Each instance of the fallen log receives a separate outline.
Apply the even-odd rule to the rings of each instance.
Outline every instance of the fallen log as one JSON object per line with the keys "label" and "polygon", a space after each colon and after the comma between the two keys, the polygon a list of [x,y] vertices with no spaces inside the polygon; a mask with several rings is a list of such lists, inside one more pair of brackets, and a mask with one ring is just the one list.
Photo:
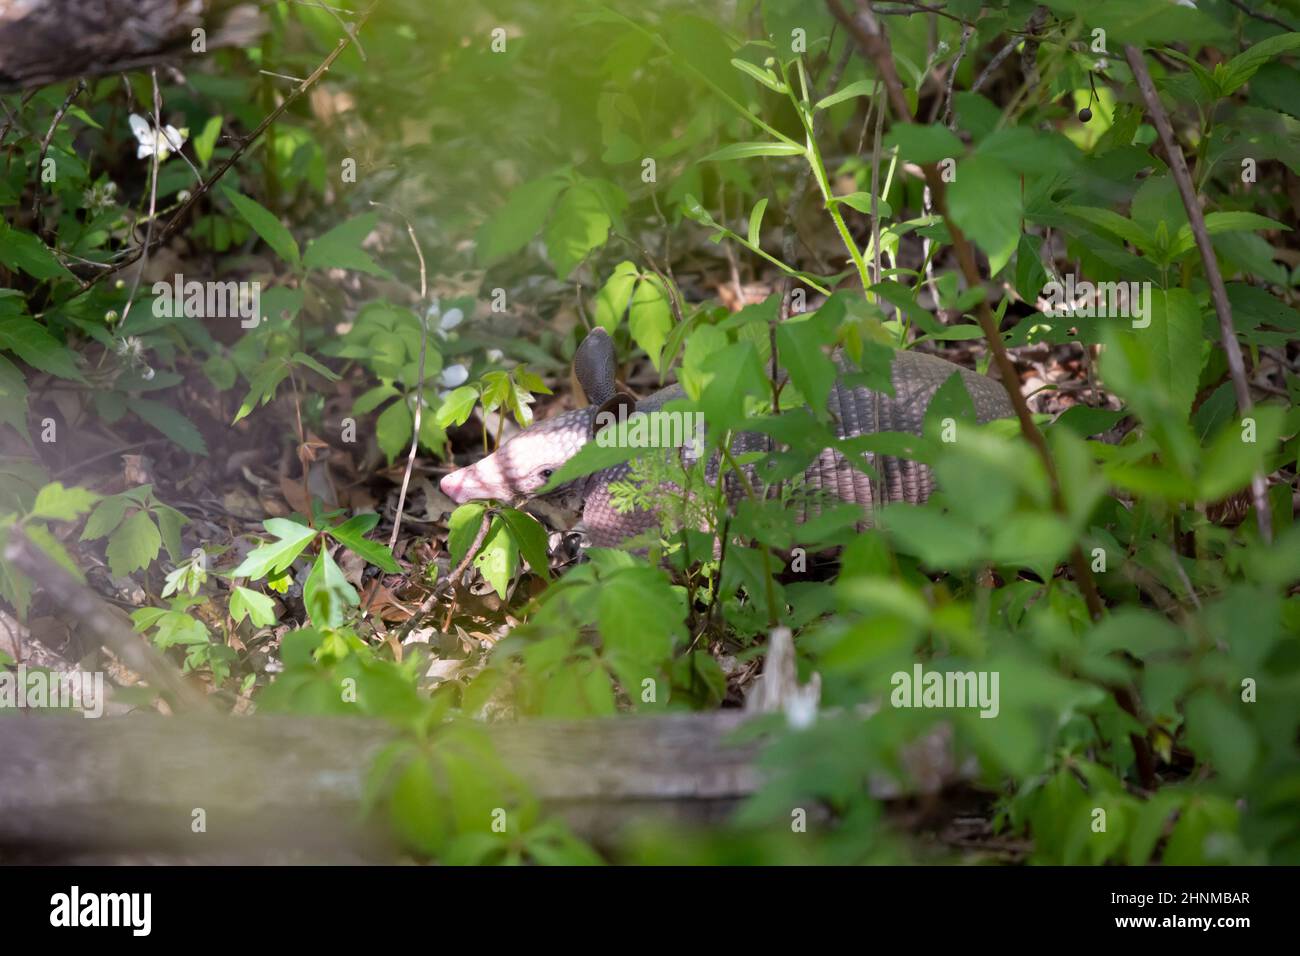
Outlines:
{"label": "fallen log", "polygon": [[83,76],[131,70],[222,47],[253,44],[266,25],[255,4],[233,0],[0,0],[0,91],[34,87]]}
{"label": "fallen log", "polygon": [[[272,716],[131,716],[96,720],[22,713],[0,719],[0,863],[25,862],[391,862],[402,857],[381,822],[363,819],[360,813],[367,774],[377,753],[394,738],[390,726],[367,718]],[[628,823],[652,819],[692,824],[718,823],[763,782],[754,760],[761,743],[748,734],[739,742],[733,732],[753,716],[737,711],[575,720],[541,720],[481,725],[502,763],[526,783],[548,812],[559,815],[580,835],[599,846],[611,846]],[[913,773],[923,791],[941,787],[957,776],[947,767],[939,774]],[[871,786],[878,797],[899,795],[897,784],[880,780]],[[205,832],[193,833],[194,812],[205,814]],[[937,750],[929,743],[917,759],[928,765]],[[945,754],[951,750],[945,738],[937,748]]]}

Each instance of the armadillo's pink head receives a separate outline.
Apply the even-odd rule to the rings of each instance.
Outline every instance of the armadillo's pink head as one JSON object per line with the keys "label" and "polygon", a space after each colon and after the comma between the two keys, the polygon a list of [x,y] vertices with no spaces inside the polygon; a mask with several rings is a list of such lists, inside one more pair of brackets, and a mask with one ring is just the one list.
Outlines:
{"label": "armadillo's pink head", "polygon": [[494,499],[508,503],[517,503],[535,496],[561,466],[576,454],[589,439],[593,410],[586,408],[564,413],[535,424],[507,441],[495,452],[472,465],[449,474],[440,480],[441,491],[457,504],[480,499]]}

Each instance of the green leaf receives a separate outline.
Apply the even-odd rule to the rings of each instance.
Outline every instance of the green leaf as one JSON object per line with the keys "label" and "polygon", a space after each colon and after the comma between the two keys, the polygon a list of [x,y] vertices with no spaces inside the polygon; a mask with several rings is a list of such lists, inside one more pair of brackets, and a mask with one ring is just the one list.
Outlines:
{"label": "green leaf", "polygon": [[208,118],[201,132],[191,140],[195,154],[201,166],[206,169],[210,162],[220,130],[222,126],[223,119],[219,114]]}
{"label": "green leaf", "polygon": [[275,215],[254,200],[245,196],[229,188],[223,188],[222,193],[232,204],[240,215],[280,258],[290,265],[297,266],[302,258],[296,242],[288,230]]}
{"label": "green leaf", "polygon": [[338,628],[345,624],[345,609],[359,605],[359,595],[345,577],[326,549],[322,548],[304,586],[304,606],[313,625],[320,627]]}
{"label": "green leaf", "polygon": [[0,424],[9,424],[24,442],[30,443],[27,420],[29,391],[23,373],[11,362],[0,356]]}
{"label": "green leaf", "polygon": [[1133,245],[1146,254],[1151,254],[1156,246],[1155,238],[1136,223],[1110,210],[1099,208],[1075,206],[1065,206],[1062,211],[1069,215],[1079,218],[1108,231]]}
{"label": "green leaf", "polygon": [[548,255],[560,279],[566,278],[589,253],[606,242],[612,222],[609,209],[599,187],[592,181],[584,181],[573,186],[560,198],[545,232]]}
{"label": "green leaf", "polygon": [[472,502],[456,508],[448,519],[448,535],[447,546],[453,567],[458,566],[463,561],[479,531],[486,505],[478,502]]}
{"label": "green leaf", "polygon": [[102,500],[91,514],[80,537],[84,541],[102,538],[117,528],[125,515],[126,510],[133,504],[133,500],[123,495],[115,495]]}
{"label": "green leaf", "polygon": [[93,492],[79,487],[65,488],[60,482],[54,482],[41,488],[36,497],[30,517],[62,521],[70,521],[87,512],[100,496]]}
{"label": "green leaf", "polygon": [[237,623],[247,616],[254,625],[260,627],[273,626],[276,622],[273,599],[268,596],[238,585],[232,592],[229,604],[229,615]]}
{"label": "green leaf", "polygon": [[[1212,235],[1231,232],[1251,232],[1264,229],[1290,231],[1289,227],[1282,223],[1254,213],[1242,211],[1208,213],[1205,217],[1206,233]],[[1175,235],[1168,253],[1168,258],[1172,259],[1195,247],[1195,241],[1190,224],[1184,224]]]}
{"label": "green leaf", "polygon": [[0,316],[0,349],[10,350],[26,363],[39,370],[53,374],[60,378],[85,383],[84,378],[75,363],[75,354],[71,348],[59,342],[39,323],[27,316]]}
{"label": "green leaf", "polygon": [[141,509],[122,523],[110,537],[106,553],[112,574],[121,577],[146,567],[158,556],[162,543],[161,535],[147,511]]}
{"label": "green leaf", "polygon": [[566,185],[566,180],[555,174],[524,184],[512,191],[505,205],[479,229],[476,239],[476,253],[479,263],[484,266],[493,265],[520,250],[540,231],[555,200]]}
{"label": "green leaf", "polygon": [[12,270],[20,271],[38,280],[75,279],[71,272],[61,264],[52,251],[35,235],[26,231],[10,227],[7,223],[0,221],[0,263]]}
{"label": "green leaf", "polygon": [[379,277],[391,277],[390,273],[379,265],[361,247],[362,242],[374,229],[379,217],[374,212],[349,220],[335,227],[310,243],[303,257],[303,266],[308,269],[320,269],[337,268],[356,271]]}
{"label": "green leaf", "polygon": [[253,549],[239,566],[230,572],[230,576],[257,579],[286,570],[317,535],[316,530],[293,521],[281,518],[271,518],[263,522],[265,529],[277,539]]}
{"label": "green leaf", "polygon": [[389,399],[402,394],[399,390],[390,384],[382,384],[370,389],[354,400],[352,411],[353,416],[365,416]]}
{"label": "green leaf", "polygon": [[788,86],[777,77],[773,70],[762,68],[744,60],[733,58],[729,61],[732,66],[751,77],[763,85],[778,93],[784,94],[788,92]]}
{"label": "green leaf", "polygon": [[298,365],[305,367],[321,375],[331,382],[336,382],[340,380],[340,376],[306,353],[299,351],[292,354],[291,361]]}
{"label": "green leaf", "polygon": [[1254,705],[1226,703],[1211,690],[1201,690],[1194,694],[1186,704],[1188,738],[1201,758],[1207,758],[1230,786],[1237,787],[1244,783],[1258,756],[1259,742],[1254,729],[1241,713],[1241,708]]}
{"label": "green leaf", "polygon": [[839,103],[855,97],[873,95],[880,81],[873,79],[864,79],[852,83],[818,101],[813,108],[819,110],[826,109]]}
{"label": "green leaf", "polygon": [[659,372],[663,348],[673,325],[673,317],[668,293],[658,275],[645,276],[639,283],[633,295],[628,315],[630,332],[634,341],[647,353],[655,369]]}
{"label": "green leaf", "polygon": [[806,318],[794,319],[778,324],[776,332],[777,347],[780,363],[789,373],[791,381],[819,417],[824,417],[827,399],[837,377],[836,364],[825,354],[825,347],[834,342],[836,329],[819,311]]}
{"label": "green leaf", "polygon": [[763,216],[768,204],[768,197],[763,197],[756,202],[750,214],[747,235],[748,242],[752,246],[758,246],[761,232],[761,227]]}
{"label": "green leaf", "polygon": [[[869,216],[872,210],[872,198],[870,193],[860,191],[843,196],[833,197],[832,201],[845,204],[859,212]],[[877,213],[882,218],[892,217],[892,208],[888,202],[882,198],[877,199]]]}
{"label": "green leaf", "polygon": [[519,551],[524,557],[535,574],[548,579],[550,575],[547,534],[540,524],[531,516],[511,508],[504,508],[500,513],[501,519]]}
{"label": "green leaf", "polygon": [[949,188],[948,199],[949,212],[955,224],[978,244],[990,260],[990,272],[995,275],[1006,264],[1017,247],[1021,233],[1022,199],[1019,177],[1004,165],[985,157],[975,157],[960,164],[956,179]]}
{"label": "green leaf", "polygon": [[376,422],[376,437],[380,447],[390,463],[409,446],[413,428],[413,415],[405,399],[392,403],[381,413]]}
{"label": "green leaf", "polygon": [[450,425],[462,425],[468,420],[479,398],[478,388],[471,385],[465,385],[457,388],[444,397],[435,415],[435,419],[440,426],[444,428]]}
{"label": "green leaf", "polygon": [[378,514],[357,514],[342,524],[326,530],[328,534],[370,563],[389,573],[400,573],[401,569],[394,559],[389,547],[367,539],[363,536],[374,528],[380,519]]}
{"label": "green leaf", "polygon": [[181,545],[180,532],[182,527],[189,523],[189,519],[181,512],[169,506],[161,504],[155,504],[151,509],[158,524],[164,547],[172,561],[179,561],[181,556]]}
{"label": "green leaf", "polygon": [[1203,458],[1197,488],[1197,497],[1206,501],[1217,501],[1249,484],[1253,474],[1259,471],[1267,471],[1266,464],[1270,455],[1277,449],[1284,425],[1285,411],[1277,405],[1258,405],[1250,412],[1254,427],[1245,428],[1242,421],[1234,419],[1221,429]]}
{"label": "green leaf", "polygon": [[189,419],[168,405],[156,401],[139,398],[132,398],[127,401],[127,407],[148,424],[160,432],[180,447],[194,454],[207,455],[206,444],[202,435]]}
{"label": "green leaf", "polygon": [[506,529],[506,525],[499,516],[493,519],[492,524],[481,548],[473,563],[480,571],[484,578],[504,601],[510,580],[518,569],[519,552],[514,538]]}
{"label": "green leaf", "polygon": [[[951,158],[955,159],[965,155],[965,148],[960,139],[945,126],[938,124],[926,126],[910,123],[901,123],[893,126],[884,140],[884,145],[888,147],[898,146],[903,159],[922,164],[932,163]],[[968,176],[964,164],[958,173],[957,183]]]}
{"label": "green leaf", "polygon": [[1253,45],[1244,52],[1234,57],[1224,65],[1221,82],[1223,95],[1229,95],[1243,85],[1267,62],[1273,58],[1289,51],[1300,49],[1300,32],[1291,32],[1270,37]]}
{"label": "green leaf", "polygon": [[793,144],[775,141],[773,142],[744,142],[731,144],[703,157],[699,162],[720,161],[768,156],[781,156],[804,155],[806,148]]}
{"label": "green leaf", "polygon": [[594,322],[612,334],[621,322],[631,301],[632,293],[641,274],[635,264],[629,261],[623,261],[617,265],[597,296],[594,308]]}

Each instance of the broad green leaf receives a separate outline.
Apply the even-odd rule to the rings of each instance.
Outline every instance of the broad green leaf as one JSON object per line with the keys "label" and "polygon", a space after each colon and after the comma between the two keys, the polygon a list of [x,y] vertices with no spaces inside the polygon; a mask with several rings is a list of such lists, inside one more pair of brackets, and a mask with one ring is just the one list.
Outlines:
{"label": "broad green leaf", "polygon": [[84,541],[102,538],[118,527],[125,515],[126,510],[133,504],[132,499],[124,495],[115,495],[102,500],[91,514],[80,537]]}
{"label": "broad green leaf", "polygon": [[791,381],[819,417],[824,417],[827,399],[837,377],[836,364],[827,356],[825,348],[835,341],[836,329],[820,311],[805,318],[788,320],[779,324],[776,329],[777,349],[780,365],[789,372]]}
{"label": "broad green leaf", "polygon": [[356,515],[337,527],[326,529],[328,534],[370,563],[389,573],[400,573],[401,569],[394,559],[388,547],[377,542],[366,539],[364,535],[374,528],[380,519],[376,513]]}
{"label": "broad green leaf", "polygon": [[305,584],[303,594],[304,606],[313,625],[320,627],[339,628],[345,623],[346,610],[359,604],[359,596],[330,555],[327,549],[322,547]]}
{"label": "broad green leaf", "polygon": [[1202,459],[1197,492],[1198,497],[1206,501],[1217,501],[1248,485],[1254,472],[1269,470],[1265,467],[1269,456],[1277,450],[1284,424],[1285,411],[1277,405],[1257,405],[1251,412],[1249,424],[1235,418],[1221,429]]}
{"label": "broad green leaf", "polygon": [[201,166],[206,169],[210,163],[217,139],[221,129],[223,120],[221,115],[210,116],[202,130],[191,141],[196,156]]}
{"label": "broad green leaf", "polygon": [[238,585],[232,592],[229,604],[229,614],[234,621],[239,623],[246,615],[254,625],[260,627],[273,626],[276,622],[273,599],[266,595]]}
{"label": "broad green leaf", "polygon": [[472,502],[456,508],[448,519],[448,533],[447,546],[453,567],[458,566],[463,561],[479,532],[486,506],[479,502]]}
{"label": "broad green leaf", "polygon": [[9,424],[24,442],[30,443],[27,420],[29,391],[23,373],[11,362],[0,355],[0,424]]}
{"label": "broad green leaf", "polygon": [[13,270],[22,272],[38,280],[69,279],[75,278],[69,270],[60,263],[53,253],[38,237],[27,231],[12,227],[0,220],[0,263]]}
{"label": "broad green leaf", "polygon": [[151,509],[158,524],[164,547],[173,561],[179,561],[181,556],[181,545],[180,532],[182,527],[189,523],[189,519],[181,512],[169,506],[162,504],[155,504]]}
{"label": "broad green leaf", "polygon": [[583,181],[569,188],[560,199],[546,228],[545,235],[548,254],[559,278],[565,279],[589,253],[606,242],[612,222],[609,209],[599,188],[590,181]]}
{"label": "broad green leaf", "polygon": [[507,508],[500,511],[500,516],[519,551],[524,557],[535,574],[549,579],[550,575],[547,534],[540,524],[532,517],[517,510]]}
{"label": "broad green leaf", "polygon": [[0,348],[11,351],[28,364],[41,371],[49,372],[61,378],[84,383],[84,378],[75,363],[75,352],[70,347],[60,343],[41,325],[33,319],[23,316],[0,316]]}
{"label": "broad green leaf", "polygon": [[[1285,224],[1254,213],[1242,211],[1208,213],[1205,217],[1206,233],[1212,235],[1231,232],[1251,232],[1264,229],[1290,231]],[[1172,259],[1195,247],[1195,239],[1189,224],[1184,224],[1175,235],[1168,253],[1168,258]]]}
{"label": "broad green leaf", "polygon": [[436,422],[444,428],[450,425],[462,425],[468,420],[479,398],[478,388],[471,385],[465,385],[457,388],[444,397],[435,415]]}
{"label": "broad green leaf", "polygon": [[1234,57],[1224,65],[1221,84],[1223,95],[1229,95],[1250,80],[1263,65],[1274,57],[1300,48],[1300,32],[1291,32],[1273,36],[1254,44],[1244,52]]}
{"label": "broad green leaf", "polygon": [[59,481],[41,487],[38,493],[29,517],[63,521],[72,521],[89,510],[101,497],[95,493],[79,487],[65,488]]}
{"label": "broad green leaf", "polygon": [[476,256],[481,265],[489,266],[506,258],[521,249],[540,231],[555,200],[567,184],[565,179],[554,174],[522,185],[513,190],[502,208],[482,225],[476,236]]}
{"label": "broad green leaf", "polygon": [[976,157],[959,164],[956,179],[949,188],[948,197],[949,212],[955,224],[975,241],[990,260],[990,272],[996,274],[1006,264],[1017,247],[1021,233],[1022,199],[1019,177],[1004,165],[984,157]]}
{"label": "broad green leaf", "polygon": [[519,551],[513,536],[508,532],[502,519],[498,516],[492,520],[492,524],[480,550],[473,563],[501,598],[505,599],[510,580],[519,568]]}
{"label": "broad green leaf", "polygon": [[1075,206],[1065,206],[1062,211],[1108,231],[1133,245],[1146,254],[1152,254],[1156,245],[1154,237],[1136,223],[1110,210],[1099,208]]}
{"label": "broad green leaf", "polygon": [[628,313],[629,329],[633,339],[648,355],[655,369],[659,372],[663,347],[673,326],[673,317],[668,293],[659,277],[654,274],[643,278],[638,284],[633,295]]}
{"label": "broad green leaf", "polygon": [[356,271],[380,277],[390,277],[388,271],[378,265],[362,247],[362,242],[374,229],[379,217],[373,212],[349,220],[333,228],[309,244],[303,257],[303,266],[308,269],[320,269],[337,268]]}
{"label": "broad green leaf", "polygon": [[[61,541],[52,534],[44,525],[34,523],[26,525],[24,529],[27,538],[49,557],[53,561],[58,564],[79,582],[84,583],[85,578],[77,563],[67,551]],[[5,564],[0,561],[0,567]]]}
{"label": "broad green leaf", "polygon": [[148,424],[160,432],[180,447],[194,454],[207,455],[206,444],[202,435],[189,419],[168,405],[156,401],[139,398],[132,398],[127,401],[127,407]]}
{"label": "broad green leaf", "polygon": [[[901,123],[892,127],[883,142],[886,147],[897,146],[903,159],[921,164],[928,164],[951,158],[956,159],[965,155],[966,150],[960,139],[945,126],[938,124],[926,126],[910,123]],[[958,169],[957,182],[968,176],[963,163]]]}
{"label": "broad green leaf", "polygon": [[376,438],[381,449],[385,454],[389,462],[395,460],[404,450],[408,449],[411,440],[413,427],[413,414],[404,399],[392,403],[381,413],[376,422]]}
{"label": "broad green leaf", "polygon": [[594,322],[612,334],[621,322],[631,301],[632,293],[640,274],[635,264],[629,261],[623,261],[617,265],[598,294],[595,302],[593,316]]}
{"label": "broad green leaf", "polygon": [[402,393],[394,386],[387,384],[382,384],[370,389],[354,400],[352,410],[353,416],[360,416],[367,415],[389,399],[397,396]]}
{"label": "broad green leaf", "polygon": [[301,257],[298,245],[288,230],[273,213],[255,201],[229,188],[223,188],[222,193],[232,204],[240,215],[282,260],[291,265],[298,266]]}
{"label": "broad green leaf", "polygon": [[158,556],[162,543],[161,536],[148,511],[140,510],[127,519],[110,536],[106,553],[112,574],[121,577],[146,567]]}
{"label": "broad green leaf", "polygon": [[263,521],[265,529],[277,539],[261,545],[250,552],[239,566],[230,572],[231,577],[243,577],[258,579],[283,571],[288,568],[318,534],[317,530],[287,519],[273,518]]}
{"label": "broad green leaf", "polygon": [[1244,715],[1244,711],[1253,705],[1237,702],[1227,703],[1211,690],[1206,689],[1193,694],[1186,704],[1188,738],[1200,755],[1206,756],[1214,768],[1230,786],[1239,786],[1244,783],[1258,756],[1259,744],[1256,732]]}

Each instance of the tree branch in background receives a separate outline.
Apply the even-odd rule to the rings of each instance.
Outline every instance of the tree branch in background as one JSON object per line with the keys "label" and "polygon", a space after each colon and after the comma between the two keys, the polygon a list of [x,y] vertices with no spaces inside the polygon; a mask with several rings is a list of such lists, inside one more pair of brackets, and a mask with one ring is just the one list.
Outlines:
{"label": "tree branch in background", "polygon": [[[1220,338],[1226,357],[1240,415],[1246,418],[1253,407],[1241,349],[1235,333],[1230,303],[1187,164],[1139,49],[1129,44],[1125,49],[1126,58],[1133,72],[1150,117],[1156,128],[1168,158],[1168,164],[1175,180],[1204,266],[1220,328]],[[1251,486],[1258,527],[1262,538],[1271,542],[1271,513],[1265,476],[1257,471],[1252,477]]]}

